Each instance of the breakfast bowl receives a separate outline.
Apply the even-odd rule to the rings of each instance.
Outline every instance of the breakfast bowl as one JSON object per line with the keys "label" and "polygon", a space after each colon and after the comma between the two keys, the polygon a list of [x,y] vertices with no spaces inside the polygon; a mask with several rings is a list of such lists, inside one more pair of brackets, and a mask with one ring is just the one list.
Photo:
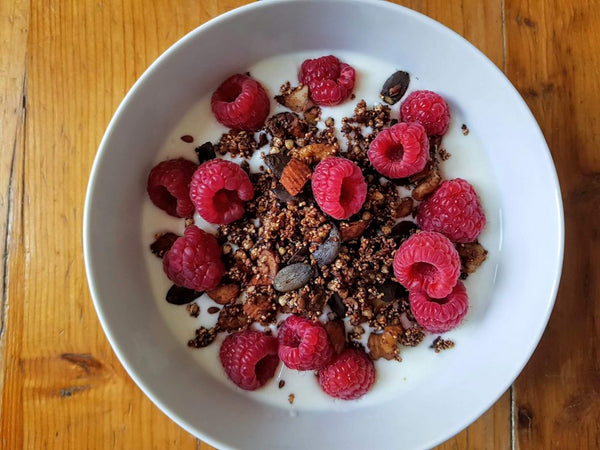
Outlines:
{"label": "breakfast bowl", "polygon": [[[128,93],[111,121],[98,150],[90,178],[84,215],[84,252],[89,285],[100,322],[119,360],[143,392],[178,425],[218,448],[429,448],[449,438],[483,414],[513,382],[532,354],[546,326],[558,288],[563,256],[563,214],[558,180],[545,140],[530,110],[506,77],[480,52],[457,34],[423,15],[390,3],[366,0],[273,1],[253,3],[213,19],[182,38],[153,63]],[[195,327],[193,318],[164,301],[164,293],[170,284],[162,272],[162,263],[148,251],[154,233],[171,230],[181,234],[184,223],[152,208],[145,189],[149,171],[166,158],[194,158],[194,146],[218,138],[225,130],[211,116],[209,97],[228,75],[249,72],[264,84],[272,99],[283,82],[297,83],[296,74],[302,60],[331,54],[356,67],[356,101],[347,100],[350,111],[363,94],[373,104],[383,83],[395,69],[409,72],[412,89],[432,89],[447,99],[452,115],[449,132],[442,142],[452,157],[441,166],[447,177],[465,177],[477,188],[488,220],[480,240],[489,253],[486,262],[466,282],[472,304],[464,323],[447,335],[456,343],[455,347],[436,355],[427,345],[402,351],[403,362],[382,361],[373,390],[357,401],[332,400],[310,390],[316,383],[309,372],[299,377],[290,373],[284,390],[274,383],[249,394],[228,383],[217,357],[218,348],[194,349],[186,347]],[[191,136],[193,145],[178,136]],[[398,103],[391,110],[398,114]]]}

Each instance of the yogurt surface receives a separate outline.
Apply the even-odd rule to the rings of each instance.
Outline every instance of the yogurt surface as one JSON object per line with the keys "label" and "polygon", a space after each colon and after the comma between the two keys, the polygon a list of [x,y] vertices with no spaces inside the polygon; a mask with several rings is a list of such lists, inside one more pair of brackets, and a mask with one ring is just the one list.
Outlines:
{"label": "yogurt surface", "polygon": [[[378,403],[413,388],[426,376],[434,372],[441,361],[452,357],[456,347],[437,354],[430,348],[431,342],[439,335],[429,335],[417,348],[400,347],[402,362],[381,360],[375,361],[377,379],[372,389],[361,399],[349,402],[333,399],[322,392],[313,372],[299,372],[288,369],[281,364],[274,378],[258,391],[246,392],[236,387],[227,377],[218,359],[218,351],[225,334],[220,334],[212,344],[202,349],[188,349],[191,364],[196,363],[199,371],[207,371],[225,385],[257,400],[282,407],[292,414],[302,410],[325,410],[354,408],[359,405]],[[460,106],[453,101],[452,93],[436,89],[435,83],[420,79],[418,74],[411,73],[411,80],[407,94],[415,90],[426,89],[438,92],[449,104],[452,116],[449,130],[441,143],[452,156],[440,166],[444,179],[464,178],[474,186],[480,197],[488,222],[478,239],[488,251],[487,260],[465,282],[469,296],[470,306],[467,316],[459,327],[443,335],[444,339],[452,339],[458,347],[471,338],[479,326],[478,322],[485,314],[494,285],[499,251],[501,247],[501,216],[496,185],[476,130],[472,130],[465,136],[461,128],[466,121]],[[339,131],[342,118],[352,116],[355,105],[361,99],[365,99],[369,107],[382,102],[378,95],[386,79],[396,70],[411,70],[358,53],[322,50],[281,55],[261,61],[246,70],[265,87],[272,100],[270,114],[288,110],[271,98],[279,93],[279,87],[288,80],[293,86],[297,85],[297,72],[304,59],[333,54],[356,69],[355,99],[334,107],[322,107],[322,121],[329,117],[334,118],[341,147],[346,149],[346,141]],[[182,157],[197,162],[194,148],[207,141],[217,142],[227,129],[218,123],[211,112],[210,99],[211,93],[206,93],[180,120],[163,142],[155,163],[168,159]],[[171,305],[165,301],[165,294],[172,284],[162,270],[162,261],[148,250],[144,262],[148,271],[154,298],[147,301],[155,303],[177,340],[185,347],[199,326],[211,327],[216,323],[218,314],[208,314],[207,309],[216,304],[205,295],[196,300],[201,310],[198,318],[191,317],[183,306]],[[143,211],[141,236],[146,247],[153,242],[155,233],[170,231],[183,235],[184,220],[171,217],[156,207],[146,198]],[[256,151],[251,162],[251,170],[256,172],[261,164],[260,153],[270,151],[267,146]],[[196,215],[196,224],[207,231],[214,232],[217,226],[208,224]],[[397,119],[400,102],[392,106],[391,117]],[[194,137],[194,143],[185,143],[180,138],[186,134]],[[289,394],[294,394],[293,405],[288,402]],[[286,381],[282,389],[278,388],[279,380]]]}

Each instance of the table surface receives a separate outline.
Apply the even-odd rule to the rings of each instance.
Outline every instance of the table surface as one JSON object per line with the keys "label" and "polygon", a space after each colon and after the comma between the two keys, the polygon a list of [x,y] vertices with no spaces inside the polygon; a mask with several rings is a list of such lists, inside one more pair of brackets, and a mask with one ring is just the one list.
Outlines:
{"label": "table surface", "polygon": [[[81,230],[84,198],[89,172],[101,137],[120,100],[149,64],[175,41],[205,21],[249,1],[241,0],[2,0],[0,4],[0,252],[3,256],[0,277],[0,449],[29,448],[155,448],[210,449],[173,423],[146,398],[128,376],[111,350],[97,319],[88,290],[83,263]],[[600,213],[600,107],[598,74],[600,69],[599,9],[594,0],[404,0],[396,2],[423,12],[466,37],[503,70],[528,103],[545,134],[561,180],[566,226],[565,264],[557,302],[548,327],[532,359],[510,389],[481,418],[439,448],[446,449],[531,448],[600,448],[600,361],[594,345],[600,337]]]}

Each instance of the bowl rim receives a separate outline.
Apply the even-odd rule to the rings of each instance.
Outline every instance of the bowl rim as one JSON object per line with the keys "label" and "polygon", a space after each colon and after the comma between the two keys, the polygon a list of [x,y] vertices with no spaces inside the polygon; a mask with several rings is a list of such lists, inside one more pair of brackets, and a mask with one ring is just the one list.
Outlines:
{"label": "bowl rim", "polygon": [[[194,436],[217,448],[231,448],[227,444],[197,428],[156,397],[132,366],[113,335],[110,322],[105,314],[94,274],[95,270],[92,254],[92,239],[90,227],[93,194],[98,180],[102,160],[107,151],[107,144],[127,105],[137,89],[145,82],[151,72],[180,47],[208,29],[216,26],[234,16],[242,15],[251,10],[265,8],[269,8],[274,4],[285,4],[291,0],[262,0],[242,6],[215,17],[192,30],[176,41],[155,60],[148,67],[130,88],[113,115],[100,142],[91,170],[85,198],[83,221],[83,249],[86,274],[92,299],[99,321],[112,349],[127,373],[147,397],[164,413],[177,424]],[[457,40],[500,77],[522,105],[535,127],[534,131],[544,148],[543,157],[548,165],[552,178],[551,182],[554,187],[554,197],[558,214],[557,219],[558,244],[556,257],[553,269],[553,283],[540,326],[531,340],[532,344],[517,365],[518,369],[508,377],[508,382],[498,387],[482,409],[473,412],[462,420],[462,426],[451,433],[430,439],[426,444],[429,448],[445,441],[467,427],[490,408],[507,389],[512,385],[534,353],[547,326],[556,298],[561,277],[564,255],[564,212],[559,181],[549,148],[542,132],[533,114],[520,94],[507,77],[485,54],[463,37],[443,24],[421,13],[397,4],[372,0],[302,0],[312,3],[337,3],[376,4],[380,8],[396,11],[400,10],[412,20],[420,21],[428,26],[437,28]]]}

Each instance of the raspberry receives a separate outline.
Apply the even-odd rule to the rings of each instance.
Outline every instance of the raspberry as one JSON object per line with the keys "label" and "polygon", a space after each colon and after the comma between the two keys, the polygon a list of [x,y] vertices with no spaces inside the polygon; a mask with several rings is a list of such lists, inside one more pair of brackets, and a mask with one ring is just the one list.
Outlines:
{"label": "raspberry", "polygon": [[365,352],[352,348],[347,348],[330,364],[319,372],[319,383],[324,392],[333,397],[348,400],[358,399],[368,391],[374,383],[375,379],[375,368],[372,361]]}
{"label": "raspberry", "polygon": [[305,60],[302,64],[299,73],[299,81],[304,84],[309,86],[311,97],[316,103],[322,106],[331,106],[336,105],[344,101],[351,93],[355,83],[355,70],[349,65],[341,62],[334,55],[329,55],[314,59]]}
{"label": "raspberry", "polygon": [[185,229],[184,236],[178,238],[163,258],[163,268],[168,278],[177,285],[198,291],[208,290],[217,287],[225,271],[224,265],[221,259],[221,249],[215,237],[194,225],[190,225]]}
{"label": "raspberry", "polygon": [[218,121],[227,127],[250,131],[255,131],[259,129],[263,126],[270,109],[270,101],[268,96],[262,85],[257,81],[245,75],[239,74],[231,76],[222,83],[213,94],[211,100],[211,106],[213,113]]}
{"label": "raspberry", "polygon": [[422,290],[411,291],[409,297],[412,311],[417,323],[427,331],[434,333],[444,333],[454,328],[462,321],[468,310],[468,296],[464,284],[459,280],[449,295],[440,299],[435,299],[429,298]]}
{"label": "raspberry", "polygon": [[321,209],[335,219],[346,219],[360,210],[366,198],[367,186],[360,168],[353,162],[347,159],[338,157],[331,157],[320,162],[315,169],[312,178],[312,188],[314,197]]}
{"label": "raspberry", "polygon": [[173,216],[182,218],[191,216],[194,211],[194,205],[190,199],[189,190],[190,182],[193,174],[197,167],[197,164],[182,158],[162,161],[150,171],[147,182],[147,191],[152,202],[158,207]]}
{"label": "raspberry", "polygon": [[443,98],[438,94],[434,92],[426,90],[421,90],[410,93],[400,107],[401,117],[402,121],[407,122],[416,122],[421,124],[425,129],[428,135],[434,135],[441,136],[445,134],[449,126],[450,116],[449,107]]}
{"label": "raspberry", "polygon": [[429,141],[424,127],[417,123],[399,123],[387,129],[382,130],[370,144],[368,152],[368,158],[375,169],[383,175],[390,178],[401,178],[410,176],[423,170],[429,158]]}
{"label": "raspberry", "polygon": [[328,335],[324,327],[319,323],[315,323],[308,319],[292,315],[285,320],[278,333],[279,349],[278,353],[279,357],[288,368],[299,370],[318,370],[324,367],[331,359],[333,355],[333,349],[330,343]]}
{"label": "raspberry", "polygon": [[444,181],[432,195],[420,204],[416,219],[421,229],[428,231],[435,231],[443,234],[455,242],[466,243],[474,241],[485,226],[486,219],[474,188],[465,180],[459,178]]}
{"label": "raspberry", "polygon": [[450,294],[458,279],[460,272],[460,259],[457,251],[452,242],[445,236],[435,232],[423,231],[413,235],[403,242],[395,254],[394,263],[394,272],[397,280],[409,290],[424,290],[431,298],[443,298]]}
{"label": "raspberry", "polygon": [[244,213],[244,202],[252,199],[254,195],[254,190],[251,182],[246,172],[236,163],[220,159],[213,159],[201,165],[193,175],[190,187],[190,197],[198,212],[206,221],[216,224],[228,224],[241,218]]}
{"label": "raspberry", "polygon": [[279,359],[277,355],[277,339],[257,331],[248,330],[228,335],[221,346],[219,355],[221,363],[228,377],[239,387],[245,390],[255,390],[264,385],[268,380],[272,378],[279,363]]}

